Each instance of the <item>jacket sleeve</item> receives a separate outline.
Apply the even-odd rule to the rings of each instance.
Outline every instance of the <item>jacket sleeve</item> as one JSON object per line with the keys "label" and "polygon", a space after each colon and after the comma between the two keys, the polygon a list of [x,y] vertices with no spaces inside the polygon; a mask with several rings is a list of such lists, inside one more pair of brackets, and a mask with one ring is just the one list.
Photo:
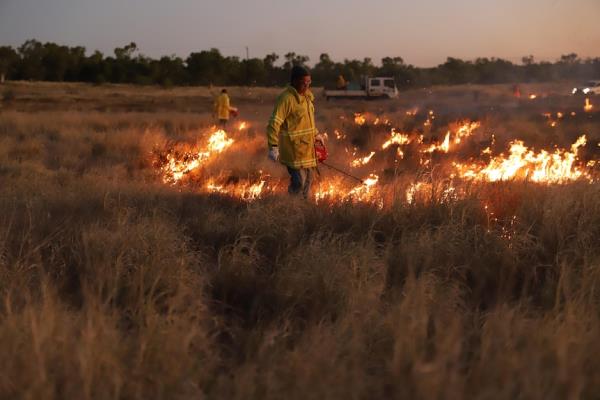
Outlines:
{"label": "jacket sleeve", "polygon": [[290,103],[286,97],[281,97],[277,102],[274,110],[267,126],[267,135],[268,143],[269,147],[278,146],[279,138],[279,134],[281,126],[289,114],[290,110]]}

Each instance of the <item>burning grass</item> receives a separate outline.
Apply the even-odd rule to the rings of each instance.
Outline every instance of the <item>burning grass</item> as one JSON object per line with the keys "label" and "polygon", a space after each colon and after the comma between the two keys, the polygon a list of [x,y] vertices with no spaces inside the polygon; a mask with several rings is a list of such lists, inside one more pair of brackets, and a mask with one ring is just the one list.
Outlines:
{"label": "burning grass", "polygon": [[[437,179],[447,182],[447,192],[456,197],[465,190],[460,189],[469,181],[487,182],[506,181],[529,181],[541,184],[561,184],[579,180],[594,181],[596,159],[584,160],[579,157],[579,151],[587,145],[586,135],[581,135],[569,149],[542,150],[538,151],[527,147],[522,140],[514,140],[509,143],[508,155],[498,151],[493,141],[476,155],[467,157],[460,153],[461,146],[469,146],[470,142],[486,135],[474,135],[481,127],[480,121],[461,121],[449,125],[443,140],[426,140],[423,134],[417,132],[401,133],[392,127],[388,135],[383,137],[366,157],[357,155],[359,150],[356,146],[350,151],[347,135],[337,133],[333,139],[333,163],[337,154],[342,155],[337,159],[338,165],[347,165],[351,168],[346,176],[367,172],[368,176],[357,185],[346,179],[324,178],[320,173],[313,195],[313,200],[319,203],[328,202],[366,202],[376,204],[382,207],[405,199],[410,203],[419,190],[428,191],[431,186],[428,176],[435,170],[439,170]],[[226,131],[210,128],[205,145],[184,146],[181,151],[178,145],[169,145],[164,149],[155,149],[154,165],[163,182],[173,185],[183,185],[197,191],[223,194],[251,201],[279,192],[286,186],[284,181],[265,177],[262,171],[246,171],[256,177],[254,181],[223,175],[220,169],[218,178],[203,171],[203,166],[227,157],[226,151],[238,145],[246,151],[253,146],[262,144],[234,132],[235,137],[229,137]],[[397,198],[395,192],[398,187],[397,175],[384,180],[379,179],[385,172],[404,165],[404,175],[413,177],[404,194]],[[355,116],[355,124],[362,128],[366,122],[362,114],[357,114],[361,119]],[[412,158],[414,171],[410,171],[410,160],[404,158]],[[323,170],[329,166],[329,162],[319,168]],[[392,158],[384,156],[392,150]],[[331,169],[338,172],[339,166]],[[379,158],[380,162],[370,162]],[[350,157],[348,162],[341,160]],[[345,152],[338,152],[343,147]]]}
{"label": "burning grass", "polygon": [[[600,189],[597,181],[598,135],[595,110],[581,114],[581,103],[560,110],[559,126],[552,128],[539,108],[544,97],[525,103],[526,117],[518,114],[496,121],[488,115],[445,115],[445,108],[422,104],[385,110],[363,110],[364,124],[355,123],[355,115],[334,105],[317,104],[329,141],[332,162],[365,180],[361,184],[322,167],[312,200],[306,202],[286,195],[287,177],[282,168],[266,159],[263,134],[257,129],[267,117],[237,121],[223,132],[191,114],[70,112],[36,113],[6,111],[0,114],[0,174],[3,184],[0,200],[0,359],[4,368],[0,380],[1,398],[448,398],[533,399],[592,398],[600,389],[598,286],[600,282]],[[268,116],[269,109],[256,105],[255,112]]]}

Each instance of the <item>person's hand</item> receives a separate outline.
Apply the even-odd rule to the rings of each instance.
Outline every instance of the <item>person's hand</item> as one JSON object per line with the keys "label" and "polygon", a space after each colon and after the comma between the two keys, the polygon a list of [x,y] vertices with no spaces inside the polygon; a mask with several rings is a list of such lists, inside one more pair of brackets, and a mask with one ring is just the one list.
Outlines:
{"label": "person's hand", "polygon": [[277,146],[273,146],[269,148],[268,158],[275,162],[279,160],[279,150]]}

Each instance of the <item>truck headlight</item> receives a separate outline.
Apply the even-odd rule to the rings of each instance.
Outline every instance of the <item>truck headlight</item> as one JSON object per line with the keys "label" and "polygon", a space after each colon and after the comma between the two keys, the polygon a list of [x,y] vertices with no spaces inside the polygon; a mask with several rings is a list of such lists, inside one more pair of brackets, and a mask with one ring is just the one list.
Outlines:
{"label": "truck headlight", "polygon": [[590,88],[584,88],[583,91],[584,94],[588,94],[590,92]]}
{"label": "truck headlight", "polygon": [[572,90],[572,94],[576,94],[578,90],[577,88],[573,88]]}

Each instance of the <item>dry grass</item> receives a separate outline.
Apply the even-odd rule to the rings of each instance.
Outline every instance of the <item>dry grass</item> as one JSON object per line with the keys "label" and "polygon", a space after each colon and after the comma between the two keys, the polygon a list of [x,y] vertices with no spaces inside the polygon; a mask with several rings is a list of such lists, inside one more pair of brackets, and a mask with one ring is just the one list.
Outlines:
{"label": "dry grass", "polygon": [[[252,203],[165,186],[155,176],[149,155],[153,147],[171,140],[195,142],[197,132],[211,123],[209,113],[198,114],[169,110],[170,97],[161,90],[121,88],[122,104],[134,104],[145,95],[157,106],[130,112],[111,104],[110,87],[19,85],[15,98],[0,114],[0,361],[0,398],[113,398],[352,399],[375,398],[562,399],[595,398],[600,390],[600,312],[600,185],[585,183],[551,187],[522,183],[503,183],[476,187],[463,199],[447,203],[435,198],[409,205],[399,202],[382,210],[370,205],[316,205],[276,195]],[[478,115],[506,141],[518,129],[534,142],[545,143],[550,132],[559,142],[569,143],[587,126],[592,139],[598,140],[598,117],[573,119],[558,133],[546,127],[538,112],[549,103],[536,103],[510,113],[512,99],[495,99],[498,111]],[[412,123],[402,115],[408,96],[395,103],[320,103],[322,125],[342,125],[358,139],[377,132],[352,128],[336,116],[348,114],[348,105]],[[260,125],[272,107],[266,99],[243,98],[244,112],[255,128],[249,135],[262,135]],[[59,100],[37,110],[39,98],[58,98],[71,89],[87,95],[96,106],[71,109]],[[456,97],[439,95],[434,101],[423,99],[421,107],[434,106],[442,118],[455,119]],[[247,161],[276,175],[283,172],[266,162],[262,150],[254,149]],[[500,218],[517,216],[517,224],[491,223],[480,199],[487,199]],[[461,104],[472,113],[483,112],[466,95]],[[177,89],[176,103],[195,89]]]}

